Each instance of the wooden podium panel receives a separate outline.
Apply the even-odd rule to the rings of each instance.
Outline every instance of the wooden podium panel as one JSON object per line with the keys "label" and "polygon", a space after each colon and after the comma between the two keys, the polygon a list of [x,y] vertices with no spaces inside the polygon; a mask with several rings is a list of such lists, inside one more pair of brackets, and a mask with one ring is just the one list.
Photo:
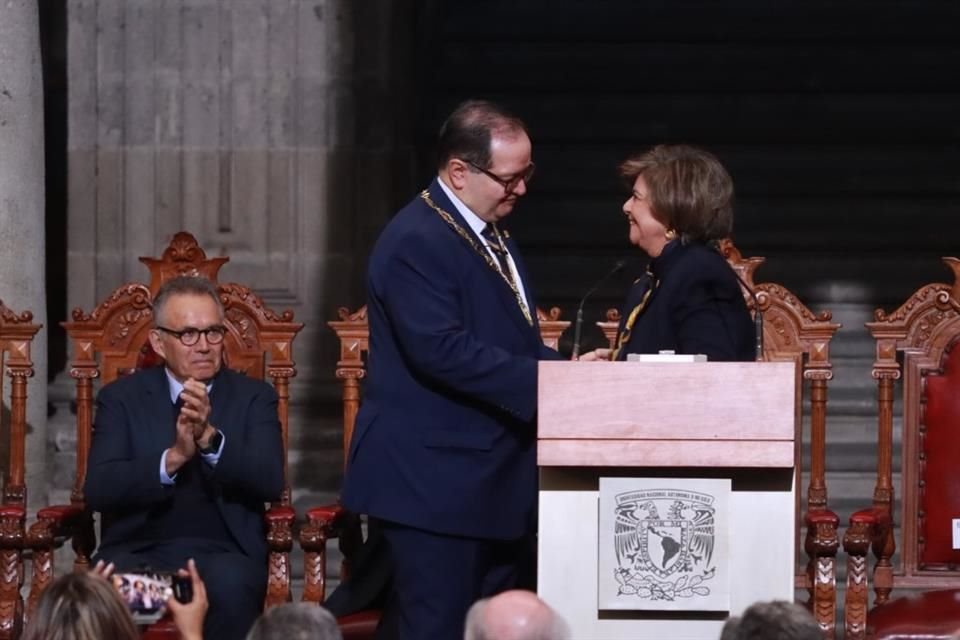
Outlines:
{"label": "wooden podium panel", "polygon": [[[546,362],[540,364],[538,446],[540,473],[538,563],[538,594],[568,620],[574,638],[585,640],[716,640],[727,615],[737,615],[756,600],[793,599],[795,544],[794,454],[800,416],[796,365],[791,362],[728,363]],[[728,611],[695,611],[603,610],[598,599],[599,491],[600,477],[639,478],[730,478],[727,561],[732,577]]]}
{"label": "wooden podium panel", "polygon": [[794,440],[799,408],[795,385],[796,364],[788,362],[702,363],[578,362],[544,362],[540,364],[539,393],[538,458],[539,466],[738,467],[788,468],[794,465]]}

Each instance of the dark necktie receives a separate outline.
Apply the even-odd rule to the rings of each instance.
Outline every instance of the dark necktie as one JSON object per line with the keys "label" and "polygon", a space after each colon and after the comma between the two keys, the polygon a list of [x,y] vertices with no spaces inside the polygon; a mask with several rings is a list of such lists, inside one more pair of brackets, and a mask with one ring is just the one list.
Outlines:
{"label": "dark necktie", "polygon": [[511,284],[515,284],[513,274],[510,267],[507,249],[497,228],[494,223],[488,223],[484,228],[481,233],[488,243],[490,248],[497,260],[501,271]]}

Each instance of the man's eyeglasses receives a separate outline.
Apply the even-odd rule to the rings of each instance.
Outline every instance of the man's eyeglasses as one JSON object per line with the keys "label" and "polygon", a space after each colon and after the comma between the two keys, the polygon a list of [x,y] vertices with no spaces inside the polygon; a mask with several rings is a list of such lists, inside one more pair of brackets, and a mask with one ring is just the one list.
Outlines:
{"label": "man's eyeglasses", "polygon": [[184,346],[194,346],[199,340],[201,335],[204,335],[208,344],[218,344],[223,341],[226,331],[226,327],[219,325],[215,325],[204,329],[198,329],[190,327],[179,331],[160,326],[155,327],[157,330],[162,331],[177,338]]}
{"label": "man's eyeglasses", "polygon": [[463,160],[469,165],[501,185],[508,194],[514,191],[521,181],[528,185],[534,174],[535,170],[535,164],[531,162],[523,171],[509,178],[503,178],[489,171],[468,160]]}

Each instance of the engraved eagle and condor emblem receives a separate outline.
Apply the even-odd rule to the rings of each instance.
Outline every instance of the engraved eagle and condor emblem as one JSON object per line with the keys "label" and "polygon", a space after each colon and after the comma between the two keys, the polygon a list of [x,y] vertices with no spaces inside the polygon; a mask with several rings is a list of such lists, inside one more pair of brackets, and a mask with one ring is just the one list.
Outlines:
{"label": "engraved eagle and condor emblem", "polygon": [[704,583],[715,576],[714,550],[716,535],[716,509],[713,496],[695,491],[665,488],[626,492],[615,496],[613,541],[616,563],[614,578],[619,585],[618,596],[635,597],[644,600],[670,600],[710,595],[710,587]]}

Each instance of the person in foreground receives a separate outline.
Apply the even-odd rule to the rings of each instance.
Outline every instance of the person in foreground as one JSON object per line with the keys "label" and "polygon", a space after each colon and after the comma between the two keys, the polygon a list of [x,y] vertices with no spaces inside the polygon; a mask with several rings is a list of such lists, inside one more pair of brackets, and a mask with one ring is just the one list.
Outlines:
{"label": "person in foreground", "polygon": [[393,580],[377,637],[438,639],[460,637],[467,609],[476,600],[516,586],[525,562],[530,562],[536,498],[535,421],[538,359],[560,359],[541,342],[530,278],[512,239],[502,225],[526,191],[534,169],[526,125],[493,103],[471,100],[459,106],[440,128],[438,177],[392,219],[380,235],[369,260],[367,305],[370,338],[365,400],[358,414],[349,452],[341,500],[346,508],[378,519],[383,540],[393,564]]}
{"label": "person in foreground", "polygon": [[729,175],[716,157],[704,150],[684,145],[660,145],[627,160],[620,167],[621,173],[631,186],[631,194],[622,207],[629,226],[629,240],[650,258],[647,273],[637,280],[628,295],[621,316],[615,349],[600,349],[581,356],[580,360],[624,360],[628,354],[657,353],[662,350],[671,350],[679,354],[705,354],[710,361],[755,360],[755,333],[739,283],[732,269],[716,249],[718,241],[730,235],[733,227],[733,184]]}
{"label": "person in foreground", "polygon": [[161,285],[153,303],[154,326],[149,335],[150,345],[164,361],[164,366],[144,369],[109,384],[99,392],[85,488],[86,505],[102,514],[101,541],[96,557],[112,563],[121,571],[135,571],[145,566],[154,571],[176,571],[192,557],[207,586],[210,602],[204,635],[209,640],[243,638],[261,610],[267,584],[267,551],[263,515],[265,502],[278,498],[283,488],[282,434],[277,413],[277,396],[271,386],[223,367],[224,313],[215,285],[203,277],[177,277]]}
{"label": "person in foreground", "polygon": [[[109,580],[113,567],[100,561],[90,572],[69,573],[58,578],[43,592],[22,636],[22,640],[139,640],[141,636],[126,605]],[[195,564],[191,561],[186,572],[190,577],[193,596],[189,603],[180,603],[171,598],[167,603],[177,629],[183,640],[202,640],[202,627],[208,604],[204,584],[197,571]]]}
{"label": "person in foreground", "polygon": [[558,614],[532,592],[520,590],[511,590],[490,598],[477,601],[469,610],[466,622],[464,640],[569,640],[570,634],[567,624]]}
{"label": "person in foreground", "polygon": [[246,640],[342,640],[342,634],[333,615],[324,608],[315,604],[314,603],[288,603],[274,607],[259,617],[246,637]]}
{"label": "person in foreground", "polygon": [[742,616],[728,619],[721,632],[720,640],[822,640],[824,635],[812,614],[800,604],[784,601],[756,602],[746,609]]}

